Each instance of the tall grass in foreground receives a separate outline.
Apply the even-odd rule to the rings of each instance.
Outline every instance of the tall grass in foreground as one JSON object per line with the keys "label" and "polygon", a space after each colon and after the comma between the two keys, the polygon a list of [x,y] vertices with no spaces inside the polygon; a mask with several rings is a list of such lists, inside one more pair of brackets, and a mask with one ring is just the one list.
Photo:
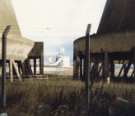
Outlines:
{"label": "tall grass in foreground", "polygon": [[[7,109],[10,115],[11,116],[86,116],[86,102],[85,98],[84,85],[82,82],[78,81],[66,80],[60,79],[54,80],[56,79],[52,80],[29,80],[22,82],[16,82],[12,84],[11,83],[7,83]],[[91,97],[91,105],[90,103],[91,109],[90,107],[91,116],[108,116],[108,107],[112,104],[113,100],[116,96],[122,97],[132,102],[135,102],[135,87],[134,85],[126,84],[113,84],[107,85],[105,84],[103,89],[99,88],[101,87],[99,83],[95,83],[92,90]]]}

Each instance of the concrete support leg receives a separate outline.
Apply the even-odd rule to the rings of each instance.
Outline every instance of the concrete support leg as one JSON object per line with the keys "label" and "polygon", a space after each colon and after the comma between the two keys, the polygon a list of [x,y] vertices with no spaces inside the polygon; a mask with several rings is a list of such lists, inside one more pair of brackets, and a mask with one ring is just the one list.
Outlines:
{"label": "concrete support leg", "polygon": [[73,64],[74,65],[73,69],[74,67],[73,72],[73,79],[76,79],[74,80],[79,79],[79,64],[77,59],[77,55],[74,59]]}
{"label": "concrete support leg", "polygon": [[117,77],[120,78],[123,70],[125,69],[126,65],[124,59],[122,62],[122,66]]}
{"label": "concrete support leg", "polygon": [[22,72],[22,74],[23,78],[26,74],[25,65],[24,67],[24,62],[22,61],[20,61],[20,65]]}
{"label": "concrete support leg", "polygon": [[106,78],[108,82],[110,83],[108,80],[110,80],[109,73],[109,57],[107,52],[105,52],[104,55],[104,64],[103,73],[103,77],[106,81]]}
{"label": "concrete support leg", "polygon": [[94,77],[97,81],[99,77],[98,68],[99,63],[97,59],[95,59],[95,66]]}
{"label": "concrete support leg", "polygon": [[25,63],[25,67],[26,75],[33,75],[33,74],[29,60],[28,58],[26,61],[25,59],[24,65]]}
{"label": "concrete support leg", "polygon": [[21,61],[19,61],[17,62],[18,66],[20,75],[23,76],[23,72],[22,68],[21,64],[22,66]]}
{"label": "concrete support leg", "polygon": [[132,80],[135,80],[135,48],[133,48],[133,63],[134,67],[132,75],[131,75],[134,79]]}
{"label": "concrete support leg", "polygon": [[130,59],[126,67],[125,66],[124,75],[125,80],[129,79],[128,78],[128,73],[130,69],[132,62],[131,64],[131,60]]}
{"label": "concrete support leg", "polygon": [[13,74],[13,70],[12,59],[10,59],[9,62],[9,73],[10,81],[13,82],[14,81]]}
{"label": "concrete support leg", "polygon": [[82,81],[86,80],[85,79],[84,73],[85,69],[84,71],[85,67],[84,69],[85,63],[84,62],[84,58],[83,56],[82,62],[82,64],[83,62],[82,67],[83,76]]}
{"label": "concrete support leg", "polygon": [[73,79],[76,79],[77,75],[76,73],[77,71],[76,72],[77,68],[77,63],[76,62],[78,61],[74,60],[73,61]]}
{"label": "concrete support leg", "polygon": [[99,64],[98,73],[99,77],[102,77],[103,67],[103,63],[100,62]]}
{"label": "concrete support leg", "polygon": [[115,68],[114,61],[112,59],[110,62],[110,77],[112,80],[115,76]]}
{"label": "concrete support leg", "polygon": [[34,58],[33,61],[34,73],[35,76],[37,73],[37,67],[36,58]]}
{"label": "concrete support leg", "polygon": [[81,56],[80,59],[80,79],[83,80],[83,60]]}
{"label": "concrete support leg", "polygon": [[39,60],[40,60],[40,74],[43,75],[44,73],[44,57],[42,55]]}
{"label": "concrete support leg", "polygon": [[18,78],[21,82],[22,80],[22,78],[19,72],[18,66],[17,65],[14,60],[12,60],[13,66],[17,75]]}

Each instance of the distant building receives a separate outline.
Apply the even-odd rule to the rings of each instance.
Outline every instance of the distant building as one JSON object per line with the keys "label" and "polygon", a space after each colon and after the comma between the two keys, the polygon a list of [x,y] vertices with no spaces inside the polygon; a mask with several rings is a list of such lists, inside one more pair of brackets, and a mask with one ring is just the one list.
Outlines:
{"label": "distant building", "polygon": [[64,53],[64,49],[60,49],[60,53],[59,51],[58,55],[54,56],[48,56],[48,60],[45,61],[48,61],[45,66],[44,68],[45,72],[45,74],[49,74],[64,75],[72,75],[72,67],[70,63],[70,57],[69,56],[65,56]]}

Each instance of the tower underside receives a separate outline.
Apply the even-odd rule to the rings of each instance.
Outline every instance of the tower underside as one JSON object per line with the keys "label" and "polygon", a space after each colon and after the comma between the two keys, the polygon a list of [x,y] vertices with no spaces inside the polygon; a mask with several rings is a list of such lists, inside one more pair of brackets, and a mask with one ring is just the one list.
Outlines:
{"label": "tower underside", "polygon": [[[90,47],[91,72],[90,72],[94,79],[97,80],[102,80],[100,79],[106,80],[107,78],[111,78],[111,80],[122,80],[131,81],[135,80],[135,32],[126,32],[122,33],[117,33],[97,35],[93,35],[91,36]],[[85,80],[84,74],[85,66],[84,68],[85,52],[85,36],[74,41],[74,60],[73,58],[74,66],[74,78],[78,79]]]}
{"label": "tower underside", "polygon": [[[107,0],[101,20],[96,34],[90,36],[91,40],[90,41],[90,57],[91,63],[90,61],[91,68],[89,73],[91,73],[92,77],[97,80],[110,78],[113,80],[127,80],[127,81],[131,80],[131,81],[135,80],[135,25],[134,20],[135,22],[135,15],[133,12],[135,9],[135,1],[133,0]],[[84,73],[85,68],[88,68],[84,66],[84,59],[85,61],[87,55],[85,51],[85,44],[86,38],[82,37],[74,41],[74,60],[73,58],[74,66],[74,78],[85,80]]]}
{"label": "tower underside", "polygon": [[[2,40],[2,35],[5,28],[9,25],[11,26],[11,28],[7,36],[7,70],[7,74],[10,78],[12,82],[13,81],[13,77],[15,77],[15,76],[21,80],[22,80],[22,77],[26,77],[29,75],[34,75],[32,76],[39,74],[43,75],[43,71],[44,61],[43,51],[44,47],[43,42],[35,42],[22,36],[17,20],[15,14],[12,4],[11,0],[0,0],[0,39]],[[3,62],[1,57],[2,53],[2,42],[1,40],[0,43],[0,65],[2,65],[2,61]]]}

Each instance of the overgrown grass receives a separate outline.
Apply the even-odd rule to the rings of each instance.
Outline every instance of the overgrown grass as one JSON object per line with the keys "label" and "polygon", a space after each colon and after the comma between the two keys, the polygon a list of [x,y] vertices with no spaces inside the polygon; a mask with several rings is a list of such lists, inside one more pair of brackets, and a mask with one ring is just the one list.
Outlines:
{"label": "overgrown grass", "polygon": [[[8,82],[7,85],[7,110],[10,116],[86,116],[86,103],[84,87],[84,83],[83,83],[79,81],[74,81],[70,79],[61,79],[41,80],[36,80],[29,79],[31,80],[26,80],[23,82],[17,82],[17,81],[13,83],[12,84]],[[91,111],[91,116],[108,116],[108,108],[112,102],[114,98],[114,96],[116,97],[117,96],[122,97],[134,103],[135,99],[135,87],[134,85],[126,84],[109,84],[111,85],[104,84],[104,86],[102,90],[101,87],[99,83],[95,83],[93,87],[91,95],[91,106],[90,113]]]}

